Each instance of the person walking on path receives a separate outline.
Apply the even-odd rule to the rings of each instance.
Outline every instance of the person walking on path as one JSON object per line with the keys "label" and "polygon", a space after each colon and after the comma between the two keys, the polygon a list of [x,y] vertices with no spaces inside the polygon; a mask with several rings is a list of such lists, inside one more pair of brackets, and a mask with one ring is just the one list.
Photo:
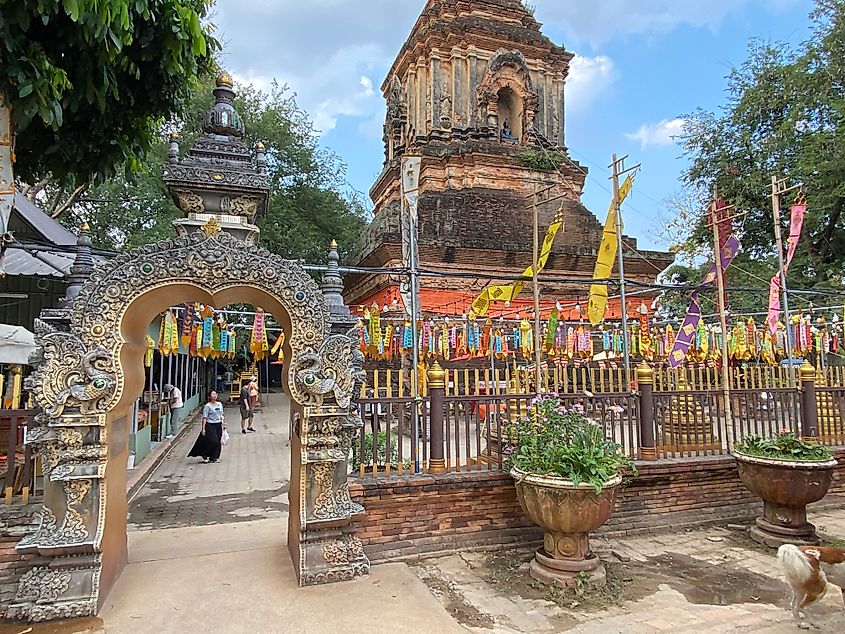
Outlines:
{"label": "person walking on path", "polygon": [[164,393],[168,395],[170,412],[169,427],[169,431],[166,437],[173,438],[177,432],[178,424],[181,419],[182,409],[184,405],[182,394],[180,389],[171,384],[164,385]]}
{"label": "person walking on path", "polygon": [[223,433],[226,427],[223,411],[223,405],[217,400],[218,396],[217,391],[212,391],[209,396],[209,400],[203,408],[201,433],[187,457],[202,457],[204,462],[217,463],[220,457],[222,446]]}
{"label": "person walking on path", "polygon": [[252,407],[252,411],[255,411],[259,404],[259,391],[257,381],[254,377],[248,384],[249,394],[251,399]]}
{"label": "person walking on path", "polygon": [[242,434],[247,434],[247,432],[254,432],[253,424],[254,418],[254,406],[250,392],[250,388],[252,381],[243,386],[240,392],[239,401]]}

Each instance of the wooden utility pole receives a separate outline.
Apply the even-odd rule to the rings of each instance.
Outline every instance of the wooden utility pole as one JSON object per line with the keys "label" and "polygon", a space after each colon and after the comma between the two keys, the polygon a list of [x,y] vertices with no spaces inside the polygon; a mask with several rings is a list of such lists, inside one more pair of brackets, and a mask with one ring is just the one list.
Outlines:
{"label": "wooden utility pole", "polygon": [[780,179],[776,176],[772,176],[771,194],[773,214],[774,231],[777,249],[779,266],[779,273],[785,318],[787,341],[787,353],[789,365],[789,376],[791,382],[794,376],[793,347],[793,341],[790,329],[790,316],[786,272],[784,264],[783,245],[781,227],[780,200],[782,195],[791,191],[802,188],[803,184],[786,187],[786,179]]}
{"label": "wooden utility pole", "polygon": [[540,366],[541,358],[540,307],[539,272],[539,215],[538,190],[537,184],[535,182],[533,198],[533,288],[534,328],[535,368],[535,393],[539,394],[541,391],[541,371]]}
{"label": "wooden utility pole", "polygon": [[710,223],[712,227],[714,239],[714,259],[715,265],[718,297],[717,302],[722,334],[721,340],[722,374],[722,385],[725,402],[726,428],[730,432],[733,428],[730,394],[730,375],[729,371],[727,338],[728,334],[725,298],[725,281],[722,264],[722,255],[720,245],[718,215],[718,211],[731,210],[731,206],[720,209],[718,207],[718,193],[717,188],[714,184],[713,193],[713,199],[710,210]]}
{"label": "wooden utility pole", "polygon": [[619,158],[613,153],[611,166],[612,174],[611,178],[613,186],[613,203],[615,211],[615,223],[617,242],[617,250],[619,281],[620,285],[622,326],[623,334],[623,353],[626,378],[626,385],[631,385],[631,375],[630,352],[628,338],[627,293],[624,266],[623,243],[622,236],[623,226],[619,196],[619,177],[640,168],[641,163],[629,168],[625,168],[624,163],[628,156]]}

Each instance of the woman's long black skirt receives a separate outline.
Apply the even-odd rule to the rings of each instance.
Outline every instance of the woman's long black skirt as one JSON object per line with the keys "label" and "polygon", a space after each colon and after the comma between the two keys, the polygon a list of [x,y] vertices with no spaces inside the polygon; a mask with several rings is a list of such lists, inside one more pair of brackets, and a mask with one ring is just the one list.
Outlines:
{"label": "woman's long black skirt", "polygon": [[218,460],[220,456],[222,446],[221,442],[223,427],[222,423],[206,423],[206,434],[200,433],[193,447],[187,457],[200,457],[210,460]]}

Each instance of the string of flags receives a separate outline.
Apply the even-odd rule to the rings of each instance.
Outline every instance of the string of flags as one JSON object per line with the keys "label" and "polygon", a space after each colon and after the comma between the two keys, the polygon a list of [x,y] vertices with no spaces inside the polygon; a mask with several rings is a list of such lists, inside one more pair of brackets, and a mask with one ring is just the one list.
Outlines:
{"label": "string of flags", "polygon": [[[224,313],[210,306],[198,303],[188,303],[176,310],[170,309],[162,312],[158,340],[147,334],[146,339],[147,348],[144,360],[146,368],[152,364],[154,352],[157,348],[161,355],[166,357],[186,353],[193,357],[208,359],[234,359],[237,353],[237,338],[235,326],[227,321]],[[258,308],[251,327],[248,344],[243,347],[244,354],[251,354],[255,361],[261,361],[269,355],[277,355],[278,362],[284,362],[283,345],[285,340],[283,332],[277,339],[271,349],[266,330],[266,316],[263,310]]]}
{"label": "string of flags", "polygon": [[[418,355],[421,360],[459,361],[477,358],[535,361],[535,340],[534,323],[530,319],[502,320],[480,319],[470,316],[464,319],[426,319],[418,322]],[[727,328],[728,357],[735,362],[756,362],[774,365],[788,357],[787,345],[793,341],[793,357],[803,357],[811,353],[839,354],[842,334],[820,317],[814,323],[811,314],[801,312],[792,316],[789,325],[779,322],[774,333],[753,318],[739,318]],[[622,358],[624,341],[621,325],[605,324],[595,329],[589,322],[569,322],[561,320],[555,308],[547,320],[541,322],[541,353],[556,363],[579,362]],[[414,345],[411,321],[383,315],[376,304],[365,310],[359,322],[359,348],[369,360],[396,360],[411,351]],[[673,324],[656,324],[644,303],[639,310],[639,318],[631,322],[626,334],[632,358],[660,363],[670,361],[680,335]],[[693,328],[684,356],[686,361],[697,363],[721,361],[723,335],[719,324],[709,324],[699,318]]]}

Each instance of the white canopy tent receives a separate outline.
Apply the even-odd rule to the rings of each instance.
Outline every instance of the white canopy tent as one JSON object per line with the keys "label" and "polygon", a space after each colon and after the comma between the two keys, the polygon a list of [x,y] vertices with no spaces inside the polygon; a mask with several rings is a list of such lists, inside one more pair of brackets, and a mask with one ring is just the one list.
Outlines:
{"label": "white canopy tent", "polygon": [[30,355],[35,351],[36,347],[33,334],[24,327],[0,324],[0,364],[16,365],[28,365]]}

